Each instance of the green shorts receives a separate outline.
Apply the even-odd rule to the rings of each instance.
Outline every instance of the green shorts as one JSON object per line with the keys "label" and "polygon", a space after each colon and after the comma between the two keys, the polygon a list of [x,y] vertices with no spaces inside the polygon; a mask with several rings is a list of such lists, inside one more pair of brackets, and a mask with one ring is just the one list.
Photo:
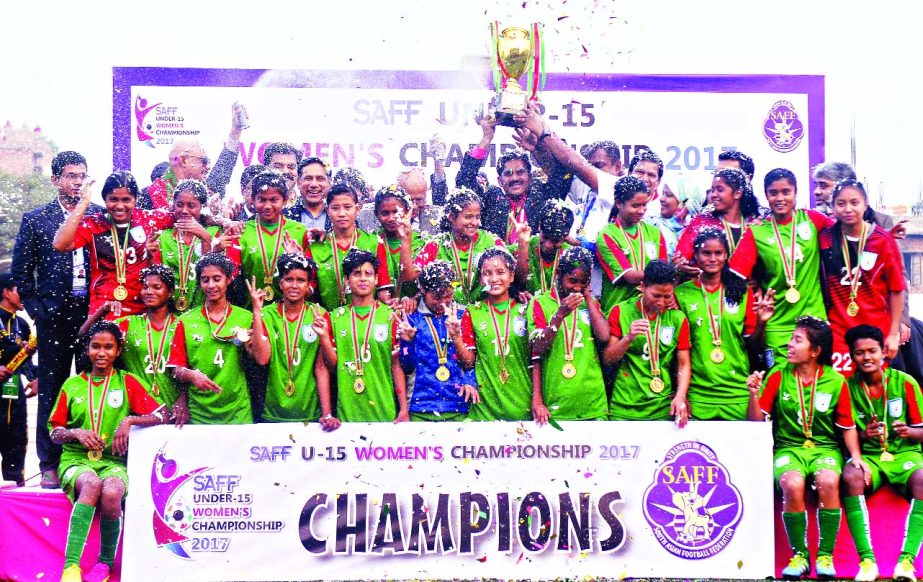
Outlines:
{"label": "green shorts", "polygon": [[62,460],[59,470],[62,489],[72,502],[76,499],[75,485],[79,476],[87,472],[93,472],[102,480],[109,478],[116,478],[121,480],[125,487],[125,494],[128,494],[128,476],[126,466],[122,463],[114,462],[104,459],[97,461],[73,459]]}
{"label": "green shorts", "polygon": [[794,471],[805,477],[813,476],[820,470],[824,469],[834,471],[837,475],[841,474],[843,463],[843,457],[838,449],[822,447],[810,449],[799,447],[784,447],[775,450],[773,459],[774,465],[774,482],[778,484],[780,478],[785,472]]}
{"label": "green shorts", "polygon": [[410,412],[409,414],[411,421],[436,422],[459,421],[465,420],[467,418],[467,414],[458,412],[449,412],[437,414],[429,412]]}
{"label": "green shorts", "polygon": [[714,404],[694,401],[690,401],[691,415],[691,419],[704,421],[717,420],[734,421],[747,420],[749,402],[746,400],[741,402],[735,402],[718,404]]}
{"label": "green shorts", "polygon": [[863,459],[869,466],[871,470],[871,488],[873,492],[885,484],[890,484],[906,494],[909,481],[912,474],[918,470],[923,469],[923,454],[916,451],[906,451],[894,455],[895,459],[891,461],[882,461],[878,454],[863,455]]}

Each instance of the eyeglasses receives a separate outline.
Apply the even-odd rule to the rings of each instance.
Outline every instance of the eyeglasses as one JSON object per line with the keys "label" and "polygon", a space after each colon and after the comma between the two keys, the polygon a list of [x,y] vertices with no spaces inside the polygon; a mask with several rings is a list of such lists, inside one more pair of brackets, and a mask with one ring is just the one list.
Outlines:
{"label": "eyeglasses", "polygon": [[204,166],[208,166],[210,165],[210,161],[208,157],[206,156],[198,156],[187,154],[186,154],[182,157],[187,158],[191,158],[199,160]]}
{"label": "eyeglasses", "polygon": [[62,175],[66,180],[72,181],[82,180],[86,179],[87,175],[86,173],[77,173],[69,172]]}

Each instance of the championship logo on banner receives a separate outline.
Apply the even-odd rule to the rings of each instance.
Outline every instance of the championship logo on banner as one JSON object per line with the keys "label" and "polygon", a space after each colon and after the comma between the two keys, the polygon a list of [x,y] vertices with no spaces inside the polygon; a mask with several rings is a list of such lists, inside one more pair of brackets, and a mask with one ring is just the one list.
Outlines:
{"label": "championship logo on banner", "polygon": [[[561,429],[529,423],[491,423],[347,424],[330,434],[314,424],[160,427],[132,431],[123,565],[125,579],[271,580],[309,577],[318,579],[455,578],[462,572],[468,578],[643,577],[685,577],[758,578],[773,574],[773,535],[771,428],[768,423],[693,423],[681,430],[671,423],[559,422]],[[734,443],[749,442],[745,451]]]}

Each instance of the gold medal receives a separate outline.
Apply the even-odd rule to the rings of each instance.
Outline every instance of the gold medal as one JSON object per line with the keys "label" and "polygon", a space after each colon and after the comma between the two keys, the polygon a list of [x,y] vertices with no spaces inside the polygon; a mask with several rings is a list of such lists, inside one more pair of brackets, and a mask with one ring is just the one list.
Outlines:
{"label": "gold medal", "polygon": [[175,306],[178,311],[183,312],[187,310],[189,306],[189,302],[185,295],[180,295],[175,302]]}
{"label": "gold medal", "polygon": [[440,365],[437,369],[436,374],[435,373],[437,379],[442,382],[449,380],[450,376],[450,372],[448,368],[444,365]]}
{"label": "gold medal", "polygon": [[500,382],[505,384],[509,379],[509,373],[508,371],[505,367],[500,370],[499,374],[499,378]]}
{"label": "gold medal", "polygon": [[853,299],[849,304],[847,308],[847,315],[850,317],[855,317],[859,312],[859,307],[857,303]]}
{"label": "gold medal", "polygon": [[154,381],[151,388],[151,392],[153,396],[159,396],[160,394],[160,389],[159,385],[155,382]]}
{"label": "gold medal", "polygon": [[649,385],[652,392],[658,394],[664,391],[665,387],[665,382],[658,376],[654,376],[651,380]]}
{"label": "gold medal", "polygon": [[102,457],[102,451],[96,450],[88,450],[87,455],[88,459],[92,461],[100,461]]}
{"label": "gold medal", "polygon": [[123,301],[128,298],[128,290],[124,285],[120,283],[113,291],[113,297],[118,301]]}
{"label": "gold medal", "polygon": [[710,358],[714,363],[719,364],[723,362],[725,358],[725,354],[721,348],[722,347],[715,347],[710,354]]}
{"label": "gold medal", "polygon": [[238,327],[236,333],[236,339],[242,343],[249,342],[251,334],[249,329]]}
{"label": "gold medal", "polygon": [[290,396],[294,395],[295,391],[295,385],[293,381],[294,380],[289,379],[288,383],[286,385],[284,390],[286,395]]}
{"label": "gold medal", "polygon": [[811,449],[815,448],[815,443],[810,439],[806,439],[803,444],[803,448],[807,449]]}
{"label": "gold medal", "polygon": [[784,297],[786,301],[793,304],[798,302],[800,299],[800,293],[795,287],[790,287],[785,293]]}
{"label": "gold medal", "polygon": [[366,387],[364,380],[361,378],[356,378],[354,382],[354,391],[357,393],[362,393],[365,391]]}
{"label": "gold medal", "polygon": [[576,376],[577,371],[575,366],[570,362],[566,362],[560,371],[565,378],[570,379]]}
{"label": "gold medal", "polygon": [[890,462],[895,460],[895,458],[893,454],[886,450],[882,452],[880,456],[880,460],[886,462]]}
{"label": "gold medal", "polygon": [[266,285],[263,289],[265,295],[264,300],[267,302],[272,302],[275,296],[273,287],[270,285]]}

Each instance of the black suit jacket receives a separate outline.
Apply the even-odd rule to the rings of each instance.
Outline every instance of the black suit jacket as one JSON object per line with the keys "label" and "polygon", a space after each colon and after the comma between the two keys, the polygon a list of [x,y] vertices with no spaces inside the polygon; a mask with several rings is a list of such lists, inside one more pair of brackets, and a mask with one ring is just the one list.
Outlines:
{"label": "black suit jacket", "polygon": [[[46,320],[64,305],[64,300],[72,294],[73,277],[71,252],[63,253],[55,250],[52,245],[56,232],[65,219],[60,203],[56,199],[46,205],[24,213],[14,247],[12,266],[12,273],[27,312],[36,321]],[[83,247],[84,259],[89,282],[90,258],[88,248]],[[86,213],[105,212],[100,206],[91,205]]]}

